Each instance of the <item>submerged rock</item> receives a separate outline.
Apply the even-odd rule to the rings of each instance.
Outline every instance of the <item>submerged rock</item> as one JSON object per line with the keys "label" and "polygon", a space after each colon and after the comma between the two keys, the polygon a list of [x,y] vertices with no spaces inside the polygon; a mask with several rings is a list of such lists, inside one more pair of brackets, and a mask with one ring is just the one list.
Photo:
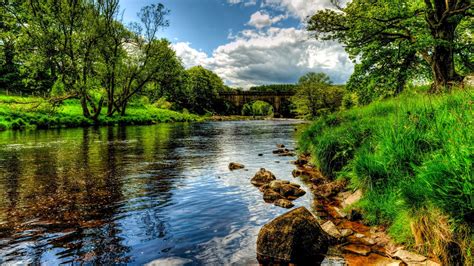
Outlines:
{"label": "submerged rock", "polygon": [[229,170],[236,170],[245,168],[245,166],[244,165],[239,163],[231,162],[228,167],[229,167]]}
{"label": "submerged rock", "polygon": [[257,258],[259,263],[267,265],[269,264],[290,263],[305,265],[316,265],[322,262],[327,251],[330,240],[330,236],[325,233],[314,216],[305,207],[299,207],[275,219],[269,223],[263,226],[259,233],[257,241]]}
{"label": "submerged rock", "polygon": [[278,206],[284,208],[290,208],[294,207],[294,205],[290,200],[284,199],[279,199],[274,202],[275,207],[276,206]]}
{"label": "submerged rock", "polygon": [[255,175],[251,180],[251,183],[256,186],[261,186],[265,184],[269,183],[274,180],[276,180],[276,179],[275,175],[271,172],[263,168],[261,168]]}

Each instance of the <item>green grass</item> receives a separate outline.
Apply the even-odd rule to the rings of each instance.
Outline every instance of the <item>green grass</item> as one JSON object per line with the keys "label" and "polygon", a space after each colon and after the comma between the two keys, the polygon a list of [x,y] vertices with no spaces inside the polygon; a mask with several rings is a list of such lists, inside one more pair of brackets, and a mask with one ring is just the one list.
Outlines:
{"label": "green grass", "polygon": [[[68,100],[62,105],[54,109],[48,102],[41,98],[31,97],[1,96],[0,98],[0,130],[5,130],[10,129],[14,130],[29,129],[41,129],[67,127],[82,127],[94,125],[94,121],[88,119],[83,116],[81,106],[77,100]],[[126,116],[117,116],[107,117],[104,109],[96,125],[115,125],[119,124],[130,125],[143,125],[167,122],[175,122],[198,121],[203,119],[196,115],[158,108],[152,105],[136,104],[128,107]]]}
{"label": "green grass", "polygon": [[[473,169],[474,149],[474,130],[473,109],[474,95],[471,89],[442,95],[428,95],[422,92],[411,90],[396,98],[344,111],[318,119],[299,136],[300,150],[311,154],[315,164],[328,176],[335,178],[349,178],[352,187],[363,189],[364,197],[358,205],[364,211],[366,221],[372,224],[383,224],[389,226],[389,232],[396,241],[410,245],[415,243],[415,235],[409,224],[420,220],[421,213],[440,213],[448,218],[454,240],[456,236],[456,228],[465,227],[470,228],[474,227],[474,173]],[[472,233],[469,247],[465,247],[467,255],[472,249]]]}

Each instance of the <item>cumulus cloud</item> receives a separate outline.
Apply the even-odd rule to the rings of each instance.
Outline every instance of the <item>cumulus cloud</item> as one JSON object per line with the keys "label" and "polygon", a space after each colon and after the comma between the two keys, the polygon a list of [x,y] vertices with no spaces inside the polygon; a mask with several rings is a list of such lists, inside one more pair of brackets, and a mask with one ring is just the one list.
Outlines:
{"label": "cumulus cloud", "polygon": [[175,51],[177,56],[180,57],[185,67],[188,68],[193,66],[202,65],[206,65],[208,60],[208,56],[206,53],[196,50],[190,46],[192,44],[188,42],[179,42],[175,44],[173,44],[173,48]]}
{"label": "cumulus cloud", "polygon": [[264,11],[257,11],[251,15],[249,22],[247,24],[256,28],[259,29],[270,26],[286,18],[288,17],[284,15],[282,15],[271,17],[270,14]]}
{"label": "cumulus cloud", "polygon": [[187,66],[202,65],[216,72],[228,85],[247,88],[256,85],[276,83],[293,83],[301,76],[308,72],[323,72],[328,74],[336,84],[346,82],[354,66],[341,46],[334,42],[320,42],[308,36],[306,31],[294,28],[279,28],[271,27],[264,30],[245,30],[236,35],[230,42],[215,49],[211,57],[195,50],[187,43],[179,43],[174,46],[178,55],[182,55],[183,61]]}

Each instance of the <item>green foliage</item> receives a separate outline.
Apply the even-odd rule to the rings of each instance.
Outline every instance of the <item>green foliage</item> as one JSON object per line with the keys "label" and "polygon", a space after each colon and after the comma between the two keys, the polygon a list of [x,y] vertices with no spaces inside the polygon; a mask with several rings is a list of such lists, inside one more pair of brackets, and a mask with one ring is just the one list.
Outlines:
{"label": "green foliage", "polygon": [[251,103],[249,103],[244,105],[242,109],[242,115],[249,116],[272,116],[274,111],[272,105],[266,102],[262,101],[255,101]]}
{"label": "green foliage", "polygon": [[337,86],[331,86],[332,83],[327,75],[323,73],[308,73],[300,78],[296,92],[294,96],[292,96],[291,101],[295,108],[294,112],[300,117],[305,118],[313,118],[336,111],[341,106],[344,93],[343,89]]}
{"label": "green foliage", "polygon": [[86,118],[82,115],[82,109],[78,100],[67,100],[56,112],[47,111],[41,106],[48,106],[47,102],[39,98],[27,97],[22,97],[0,96],[0,130],[12,129],[17,130],[38,128],[43,129],[66,127],[80,127],[96,125],[115,125],[119,124],[126,125],[144,125],[165,122],[172,122],[197,121],[201,119],[198,116],[187,113],[181,113],[160,108],[144,103],[131,106],[126,116],[106,116],[105,109],[97,121]]}
{"label": "green foliage", "polygon": [[187,70],[188,79],[188,83],[189,107],[195,112],[199,114],[203,114],[207,112],[214,112],[214,105],[218,100],[218,92],[223,90],[224,86],[223,82],[221,78],[211,71],[206,69],[201,66],[197,66],[191,68]]}
{"label": "green foliage", "polygon": [[413,211],[428,207],[437,208],[457,223],[473,225],[474,209],[473,146],[474,119],[471,107],[474,96],[471,91],[460,91],[450,94],[435,97],[408,91],[396,98],[373,103],[364,107],[357,107],[318,119],[299,136],[299,145],[301,152],[310,152],[316,164],[326,174],[333,177],[342,176],[349,177],[353,186],[365,191],[364,198],[359,204],[369,222],[375,224],[386,224],[390,226],[389,232],[400,242],[412,243],[413,239],[408,223],[413,217]]}
{"label": "green foliage", "polygon": [[272,84],[268,85],[264,85],[251,87],[249,90],[251,91],[268,92],[277,92],[284,93],[286,92],[291,93],[296,91],[296,89],[297,85],[293,84]]}
{"label": "green foliage", "polygon": [[320,10],[309,20],[308,29],[314,33],[317,38],[325,40],[337,40],[345,45],[347,51],[356,64],[355,69],[348,83],[348,90],[359,93],[360,103],[366,104],[374,100],[396,95],[401,92],[408,81],[415,80],[431,79],[434,83],[433,90],[439,90],[443,87],[461,80],[456,71],[464,75],[473,72],[472,55],[472,31],[473,25],[471,0],[452,1],[438,0],[425,1],[393,0],[372,1],[360,0],[349,1],[343,8],[338,0],[332,0],[337,7],[332,9]]}

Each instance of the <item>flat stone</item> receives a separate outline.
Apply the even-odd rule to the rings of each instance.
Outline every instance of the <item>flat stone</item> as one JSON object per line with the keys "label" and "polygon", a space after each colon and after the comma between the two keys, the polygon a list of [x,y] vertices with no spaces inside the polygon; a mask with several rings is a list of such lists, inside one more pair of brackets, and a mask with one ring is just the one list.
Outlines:
{"label": "flat stone", "polygon": [[345,208],[356,203],[357,202],[362,198],[362,191],[359,189],[358,189],[343,201],[341,205],[344,209]]}
{"label": "flat stone", "polygon": [[345,228],[341,230],[340,231],[342,237],[347,237],[353,234],[353,231],[351,229],[347,229]]}
{"label": "flat stone", "polygon": [[333,206],[328,206],[328,211],[329,215],[330,215],[334,218],[339,219],[344,218],[348,215],[347,214],[337,207]]}
{"label": "flat stone", "polygon": [[328,221],[321,225],[321,226],[323,230],[331,236],[335,238],[341,238],[342,236],[341,232],[337,229],[336,225],[331,221]]}
{"label": "flat stone", "polygon": [[370,254],[367,256],[363,256],[355,254],[349,253],[348,253],[344,255],[345,263],[346,261],[347,265],[354,266],[379,266],[394,265],[392,266],[399,265],[403,265],[403,262],[398,260],[392,259],[388,257],[383,256],[376,254]]}
{"label": "flat stone", "polygon": [[345,246],[344,246],[341,248],[345,251],[350,252],[361,255],[366,256],[371,252],[371,248],[364,245],[354,244],[350,244]]}
{"label": "flat stone", "polygon": [[413,263],[417,263],[424,262],[428,259],[425,256],[404,250],[397,250],[392,256],[402,260],[406,263],[408,264]]}
{"label": "flat stone", "polygon": [[294,205],[290,200],[284,199],[279,199],[275,201],[274,204],[276,206],[284,208],[289,208],[287,209],[294,207]]}
{"label": "flat stone", "polygon": [[364,235],[360,234],[357,233],[357,234],[347,237],[347,241],[351,243],[358,244],[360,244],[370,246],[374,245],[376,242],[372,239]]}

